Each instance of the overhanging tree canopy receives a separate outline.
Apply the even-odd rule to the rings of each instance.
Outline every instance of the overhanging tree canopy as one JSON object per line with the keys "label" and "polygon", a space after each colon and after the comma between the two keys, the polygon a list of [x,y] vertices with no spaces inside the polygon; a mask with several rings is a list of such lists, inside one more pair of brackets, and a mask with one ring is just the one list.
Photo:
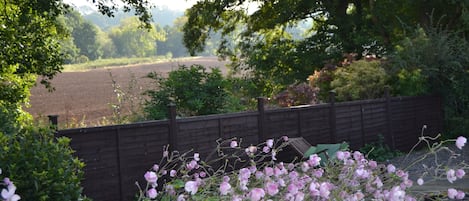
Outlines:
{"label": "overhanging tree canopy", "polygon": [[[199,2],[187,11],[188,21],[184,28],[184,42],[190,53],[195,54],[203,50],[204,46],[212,31],[220,31],[225,36],[225,40],[221,42],[220,49],[221,56],[230,56],[234,63],[234,67],[243,67],[253,71],[254,77],[267,87],[274,82],[282,84],[289,84],[295,80],[303,79],[316,67],[322,67],[326,60],[341,57],[342,53],[359,53],[359,55],[368,53],[383,54],[392,49],[394,45],[404,37],[406,26],[432,26],[430,19],[438,20],[439,25],[465,32],[469,32],[469,2],[462,0],[447,1],[439,0],[428,1],[424,0],[409,1],[405,0],[368,1],[362,0],[251,0],[204,0]],[[298,23],[309,24],[309,30],[302,39],[293,39],[287,30]],[[256,6],[258,10],[249,13],[247,8],[249,4]],[[232,33],[241,32],[233,38]],[[236,45],[228,43],[234,40]]]}

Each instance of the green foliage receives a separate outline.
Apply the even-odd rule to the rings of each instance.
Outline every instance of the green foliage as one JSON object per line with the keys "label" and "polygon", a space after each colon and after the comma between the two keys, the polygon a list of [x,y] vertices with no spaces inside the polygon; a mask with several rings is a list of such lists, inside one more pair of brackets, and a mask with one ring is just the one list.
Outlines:
{"label": "green foliage", "polygon": [[149,56],[156,55],[156,40],[165,40],[165,35],[163,31],[158,29],[160,28],[152,24],[147,30],[139,29],[140,25],[141,25],[137,19],[132,17],[123,20],[119,27],[112,28],[110,32],[110,36],[116,48],[116,52],[118,56],[131,57],[144,57]]}
{"label": "green foliage", "polygon": [[378,162],[385,162],[388,160],[395,158],[395,157],[403,155],[403,153],[399,152],[400,151],[390,149],[388,145],[384,144],[384,137],[381,135],[379,135],[379,140],[376,142],[365,144],[361,149],[360,147],[360,152],[364,153],[367,157],[368,158],[374,160]]}
{"label": "green foliage", "polygon": [[[423,26],[431,24],[426,16],[430,14],[439,19],[443,26],[468,33],[469,27],[468,6],[467,1],[428,1],[418,0],[414,1],[400,0],[372,1],[312,0],[286,0],[280,1],[260,0],[221,0],[219,1],[199,1],[191,8],[187,10],[188,23],[184,25],[184,43],[191,55],[203,52],[209,40],[214,33],[222,33],[218,54],[222,57],[229,57],[233,64],[233,68],[251,73],[251,78],[255,79],[258,87],[258,95],[270,96],[279,92],[288,85],[297,81],[304,81],[304,77],[331,59],[336,61],[341,58],[342,53],[356,53],[360,56],[370,54],[374,54],[381,57],[392,51],[396,44],[404,38],[406,31],[402,24],[413,26],[419,24]],[[251,12],[245,9],[250,4],[259,5],[257,10]],[[302,26],[302,34],[289,32],[290,30]]]}
{"label": "green foliage", "polygon": [[417,69],[413,68],[408,70],[406,69],[402,69],[398,72],[397,76],[393,79],[398,79],[389,83],[391,84],[393,91],[393,93],[398,95],[405,96],[416,96],[426,94],[430,91],[427,85],[427,80],[422,74],[422,73],[421,69]]}
{"label": "green foliage", "polygon": [[153,79],[156,85],[156,90],[148,90],[145,94],[149,96],[150,98],[145,104],[144,110],[148,119],[161,119],[167,117],[168,104],[172,103],[176,104],[179,116],[187,116],[213,114],[222,112],[228,93],[226,92],[227,82],[223,77],[219,69],[213,68],[211,72],[206,72],[206,69],[200,65],[194,65],[187,67],[183,65],[179,69],[169,73],[168,78],[164,78],[160,75],[156,73],[149,73],[147,77]]}
{"label": "green foliage", "polygon": [[58,200],[79,200],[83,198],[81,194],[83,188],[79,185],[83,175],[82,167],[85,165],[76,158],[72,156],[72,151],[69,146],[70,139],[64,137],[55,139],[53,131],[46,129],[40,129],[26,128],[13,135],[0,132],[0,160],[2,163],[2,171],[14,181],[22,200],[35,200],[39,201]]}
{"label": "green foliage", "polygon": [[383,96],[386,84],[386,73],[384,69],[380,66],[380,62],[374,61],[369,62],[364,60],[353,62],[350,66],[338,68],[334,73],[334,77],[331,83],[331,87],[337,94],[337,100],[342,101],[356,100],[363,99],[369,99],[378,98]]}
{"label": "green foliage", "polygon": [[[465,37],[459,32],[448,31],[446,28],[433,27],[429,27],[425,29],[418,28],[397,46],[395,54],[390,57],[389,67],[390,73],[396,77],[404,69],[409,72],[419,72],[419,77],[409,79],[416,84],[416,87],[429,88],[429,93],[438,94],[443,98],[444,109],[445,113],[446,137],[452,137],[466,133],[469,126],[467,119],[469,119],[469,79],[469,43]],[[422,88],[417,90],[425,91]]]}

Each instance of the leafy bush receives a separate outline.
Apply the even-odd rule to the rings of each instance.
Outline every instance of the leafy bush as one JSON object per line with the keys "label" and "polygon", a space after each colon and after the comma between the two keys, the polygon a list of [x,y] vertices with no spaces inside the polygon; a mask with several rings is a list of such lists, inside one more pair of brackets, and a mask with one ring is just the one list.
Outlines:
{"label": "leafy bush", "polygon": [[[429,27],[425,29],[418,28],[409,36],[396,47],[396,52],[390,56],[389,62],[389,71],[395,76],[404,69],[409,72],[419,72],[421,78],[415,79],[417,86],[428,87],[430,93],[437,94],[443,98],[445,114],[446,136],[451,137],[462,134],[467,134],[469,114],[469,43],[466,38],[459,33],[448,31],[444,29],[436,27]],[[417,91],[424,91],[424,89],[417,89]],[[420,79],[425,80],[424,84]]]}
{"label": "leafy bush", "polygon": [[384,162],[386,161],[402,155],[402,153],[398,151],[393,150],[387,146],[384,142],[384,137],[381,135],[379,135],[379,139],[377,142],[365,144],[366,145],[359,149],[362,153],[366,154],[367,158],[378,161],[379,162]]}
{"label": "leafy bush", "polygon": [[422,74],[422,69],[401,69],[393,79],[390,83],[393,90],[393,94],[404,96],[415,96],[427,94],[429,90],[427,80]]}
{"label": "leafy bush", "polygon": [[145,102],[144,108],[147,118],[154,119],[161,119],[167,117],[167,108],[170,103],[176,104],[179,116],[187,116],[213,114],[220,113],[223,109],[227,99],[228,94],[226,88],[228,83],[223,77],[219,69],[213,68],[211,72],[206,72],[206,69],[200,65],[194,65],[187,67],[183,65],[177,70],[170,72],[168,78],[164,78],[160,75],[156,73],[150,73],[146,77],[153,79],[156,84],[156,90],[149,90],[144,93],[151,98]]}
{"label": "leafy bush", "polygon": [[81,195],[82,189],[80,182],[83,175],[82,168],[85,165],[76,158],[72,156],[72,151],[69,146],[70,139],[64,137],[55,139],[52,131],[45,129],[34,129],[31,128],[22,130],[14,135],[8,135],[0,132],[0,158],[3,173],[10,176],[8,177],[14,181],[17,188],[17,193],[21,195],[22,200],[34,200],[38,201],[59,200],[75,200],[83,199]]}
{"label": "leafy bush", "polygon": [[309,84],[305,83],[301,83],[299,84],[293,84],[289,86],[288,87],[288,88],[275,96],[275,99],[279,105],[283,107],[287,107],[301,105],[315,104],[318,103],[318,88],[312,88]]}
{"label": "leafy bush", "polygon": [[333,80],[331,83],[331,88],[336,91],[337,96],[337,100],[342,101],[356,100],[363,99],[369,99],[378,98],[383,96],[386,83],[386,74],[385,70],[381,67],[379,61],[369,61],[362,60],[351,63],[350,66],[337,68],[337,69],[334,73]]}

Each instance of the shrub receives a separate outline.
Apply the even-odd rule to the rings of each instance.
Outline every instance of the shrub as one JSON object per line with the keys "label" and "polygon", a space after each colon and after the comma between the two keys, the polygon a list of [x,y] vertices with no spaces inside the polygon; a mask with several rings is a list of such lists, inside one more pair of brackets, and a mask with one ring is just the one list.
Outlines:
{"label": "shrub", "polygon": [[389,146],[384,143],[384,137],[381,135],[379,135],[379,139],[378,141],[373,143],[365,144],[366,145],[359,149],[362,153],[366,154],[367,158],[380,162],[385,162],[398,156],[402,155],[402,153],[398,151],[394,150],[392,150]]}
{"label": "shrub", "polygon": [[[418,79],[424,79],[424,85],[421,87],[428,87],[430,93],[436,94],[440,95],[443,99],[445,115],[446,137],[450,138],[459,135],[467,133],[469,114],[469,82],[469,46],[469,42],[461,33],[453,32],[437,27],[429,27],[425,29],[418,28],[414,31],[396,47],[396,52],[390,56],[388,69],[392,75],[396,76],[404,69],[409,72],[419,72],[421,78],[416,79],[417,87],[422,82]],[[418,91],[424,91],[424,89],[418,89]]]}
{"label": "shrub", "polygon": [[427,94],[429,91],[427,80],[422,74],[422,69],[401,69],[393,79],[390,83],[393,90],[393,94],[404,96],[415,96]]}
{"label": "shrub", "polygon": [[275,99],[279,105],[283,107],[287,107],[301,105],[307,105],[314,104],[318,103],[318,89],[316,88],[312,88],[309,84],[305,83],[301,83],[299,84],[294,84],[290,85],[287,89],[280,93],[275,96]]}
{"label": "shrub", "polygon": [[362,60],[351,63],[350,66],[337,68],[333,76],[333,80],[331,83],[331,88],[336,92],[337,96],[337,100],[342,101],[356,100],[363,99],[369,99],[378,98],[383,96],[386,83],[386,73],[384,69],[380,66],[380,62],[376,61],[367,61]]}
{"label": "shrub", "polygon": [[156,90],[149,90],[144,93],[150,97],[146,102],[144,108],[147,118],[154,119],[162,119],[167,117],[167,108],[170,103],[174,103],[177,107],[179,116],[187,116],[213,114],[220,113],[225,105],[228,94],[226,91],[227,82],[223,77],[219,69],[213,68],[211,72],[207,72],[203,66],[199,65],[194,65],[187,67],[183,65],[177,70],[170,72],[168,78],[164,78],[160,75],[156,73],[150,73],[146,77],[153,79],[156,84]]}
{"label": "shrub", "polygon": [[82,189],[80,185],[80,181],[83,175],[82,168],[85,165],[76,158],[72,156],[72,151],[69,146],[69,139],[63,137],[55,139],[52,131],[45,129],[36,129],[28,128],[20,131],[14,135],[7,135],[0,132],[0,159],[4,174],[9,175],[9,178],[14,181],[17,188],[17,193],[21,195],[22,200],[34,200],[38,201],[59,200],[75,200],[84,199],[81,195]]}
{"label": "shrub", "polygon": [[[163,154],[163,158],[160,164],[156,164],[144,174],[147,184],[138,194],[138,200],[267,200],[411,200],[424,199],[426,195],[418,193],[411,193],[414,183],[410,178],[409,173],[396,167],[392,164],[379,164],[375,161],[367,159],[362,153],[338,150],[335,154],[335,158],[330,157],[324,164],[317,154],[310,155],[306,160],[295,163],[276,162],[276,153],[282,150],[288,138],[284,137],[275,142],[272,138],[256,146],[251,145],[245,148],[235,139],[224,141],[219,141],[216,152],[219,157],[216,161],[224,163],[220,168],[213,168],[209,162],[203,161],[198,153],[181,153],[174,151],[170,154],[167,149]],[[464,177],[465,173],[469,168],[464,162],[461,166],[454,166],[450,167],[437,164],[436,169],[427,175],[437,179],[445,178],[451,183]],[[426,143],[430,149],[429,153],[414,161],[420,161],[440,151],[449,151],[455,158],[456,152],[444,146],[449,141],[455,142],[457,148],[461,150],[468,140],[464,137],[460,137],[456,140],[449,140],[431,144],[427,143],[436,139],[422,136],[419,143]],[[443,196],[452,199],[463,199],[465,195],[464,191],[459,191],[449,186],[448,192],[436,193],[437,196]],[[248,166],[236,166],[247,157]],[[421,176],[417,181],[417,185],[424,185],[423,175],[416,175]],[[240,167],[239,170],[230,171],[232,167]]]}

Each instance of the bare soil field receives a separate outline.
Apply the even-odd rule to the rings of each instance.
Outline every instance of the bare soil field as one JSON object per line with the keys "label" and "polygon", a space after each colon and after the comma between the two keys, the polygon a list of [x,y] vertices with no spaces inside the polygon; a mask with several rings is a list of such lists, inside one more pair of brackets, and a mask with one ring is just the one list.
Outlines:
{"label": "bare soil field", "polygon": [[[150,79],[144,77],[150,72],[167,73],[178,68],[179,65],[185,65],[198,64],[208,67],[219,68],[223,73],[227,72],[226,66],[227,62],[223,61],[219,61],[216,57],[198,57],[200,58],[187,59],[180,61],[175,60],[170,62],[150,64],[142,64],[90,70],[81,72],[64,72],[55,77],[52,81],[52,86],[55,87],[55,91],[49,93],[43,86],[39,84],[31,90],[30,103],[31,107],[25,109],[29,112],[36,118],[42,118],[48,115],[59,115],[59,128],[102,125],[106,122],[103,118],[110,119],[113,115],[111,104],[117,104],[117,96],[113,91],[114,89],[112,80],[114,79],[128,97],[133,96],[138,96],[147,89],[155,88],[152,84]],[[129,111],[123,110],[123,114]],[[110,77],[111,72],[113,79]],[[133,88],[128,87],[133,86]]]}

